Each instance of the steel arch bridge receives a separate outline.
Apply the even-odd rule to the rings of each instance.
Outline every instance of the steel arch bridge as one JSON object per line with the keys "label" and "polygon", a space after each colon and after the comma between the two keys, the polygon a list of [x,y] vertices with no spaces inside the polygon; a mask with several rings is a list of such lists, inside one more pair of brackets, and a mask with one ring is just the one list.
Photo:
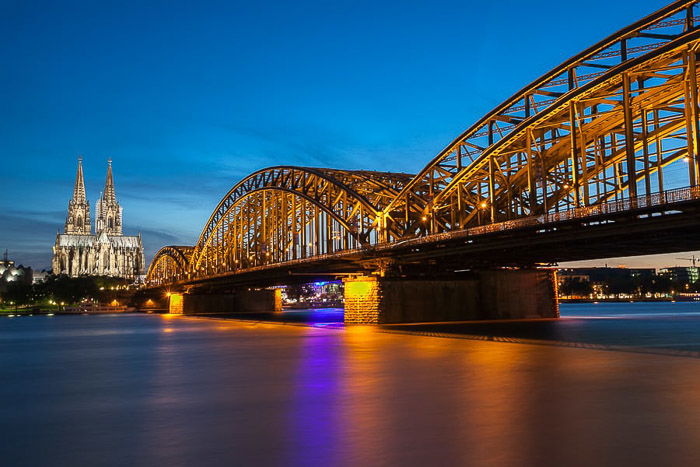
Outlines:
{"label": "steel arch bridge", "polygon": [[190,275],[190,270],[189,266],[194,248],[190,246],[165,246],[158,251],[151,263],[147,272],[147,277],[151,285],[160,285],[187,279]]}
{"label": "steel arch bridge", "polygon": [[417,175],[278,166],[255,172],[234,186],[218,205],[203,230],[196,245],[187,250],[187,261],[176,259],[171,247],[165,247],[155,256],[146,278],[149,284],[161,284],[184,278],[203,278],[293,261],[319,259],[345,252],[394,245],[418,239],[425,242],[451,235],[476,234],[541,222],[549,222],[697,198],[700,169],[700,130],[698,100],[698,54],[700,35],[697,1],[677,1],[616,33],[556,67],[527,86],[480,119],[449,144]]}

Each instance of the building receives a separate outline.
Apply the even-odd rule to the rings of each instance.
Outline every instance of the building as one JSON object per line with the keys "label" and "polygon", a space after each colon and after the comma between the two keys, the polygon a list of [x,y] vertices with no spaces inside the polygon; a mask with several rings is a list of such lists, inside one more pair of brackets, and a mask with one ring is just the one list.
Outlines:
{"label": "building", "polygon": [[12,282],[23,282],[30,285],[32,282],[33,272],[31,268],[22,266],[23,265],[16,266],[14,261],[9,260],[7,251],[6,249],[3,258],[0,262],[0,292],[5,292],[7,289],[7,285]]}
{"label": "building", "polygon": [[45,281],[47,277],[49,274],[49,272],[43,269],[40,271],[33,271],[32,278],[32,282],[33,284],[37,284]]}
{"label": "building", "polygon": [[81,158],[79,158],[73,196],[69,202],[64,234],[58,233],[53,251],[52,269],[54,274],[66,274],[72,276],[87,275],[102,275],[134,279],[138,278],[143,272],[145,263],[141,236],[125,236],[122,231],[122,209],[116,198],[112,170],[111,160],[109,161],[104,191],[97,202],[95,217],[95,234],[92,233],[91,223],[90,206],[86,196]]}
{"label": "building", "polygon": [[667,277],[672,281],[684,284],[693,284],[700,280],[700,268],[694,266],[692,267],[682,267],[678,266],[676,267],[672,267],[661,269],[659,275]]}

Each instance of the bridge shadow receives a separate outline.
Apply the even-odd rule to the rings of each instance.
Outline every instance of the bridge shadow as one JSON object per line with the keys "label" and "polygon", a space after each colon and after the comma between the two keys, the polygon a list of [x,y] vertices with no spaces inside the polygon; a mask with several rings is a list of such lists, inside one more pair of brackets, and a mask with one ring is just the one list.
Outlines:
{"label": "bridge shadow", "polygon": [[[392,324],[378,326],[379,331],[429,336],[541,345],[546,345],[659,354],[700,358],[700,303],[604,303],[598,304],[572,304],[562,305],[562,317],[558,319],[549,319]],[[267,312],[200,315],[214,318],[286,324],[343,328],[343,308],[317,308],[313,309],[288,309],[282,312]]]}
{"label": "bridge shadow", "polygon": [[543,345],[549,345],[672,355],[700,358],[700,304],[691,303],[681,304],[614,304],[615,312],[610,312],[610,304],[602,306],[603,310],[597,311],[591,303],[581,307],[563,307],[561,319],[428,323],[385,325],[381,329],[394,332],[402,332],[440,337],[448,337]]}
{"label": "bridge shadow", "polygon": [[286,309],[281,312],[252,312],[246,313],[224,314],[197,315],[200,316],[225,319],[267,322],[285,324],[323,325],[326,326],[343,327],[343,321],[344,313],[342,308],[314,308],[312,309]]}

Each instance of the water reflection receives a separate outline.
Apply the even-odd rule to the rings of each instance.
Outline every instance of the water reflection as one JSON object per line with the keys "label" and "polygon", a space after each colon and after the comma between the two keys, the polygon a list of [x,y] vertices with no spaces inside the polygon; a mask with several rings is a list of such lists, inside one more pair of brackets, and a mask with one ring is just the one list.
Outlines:
{"label": "water reflection", "polygon": [[4,465],[452,465],[695,465],[700,458],[699,359],[668,356],[396,334],[368,327],[337,329],[152,316],[125,316],[111,319],[84,317],[34,317],[0,322],[2,382],[0,396],[9,403],[0,412],[0,425],[13,427],[5,432],[0,454]]}
{"label": "water reflection", "polygon": [[345,370],[345,358],[334,334],[311,328],[306,328],[301,331],[303,335],[297,360],[293,386],[289,388],[291,405],[286,439],[290,441],[285,443],[290,465],[302,465],[311,463],[315,465],[333,465],[338,463],[340,454],[337,443],[342,437],[340,433],[341,423],[339,411],[343,398],[341,380],[341,375]]}

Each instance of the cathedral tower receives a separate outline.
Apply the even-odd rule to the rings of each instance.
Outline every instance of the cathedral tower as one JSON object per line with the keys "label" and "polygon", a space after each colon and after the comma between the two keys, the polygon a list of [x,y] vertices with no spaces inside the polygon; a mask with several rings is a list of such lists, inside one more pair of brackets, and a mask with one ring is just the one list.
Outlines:
{"label": "cathedral tower", "polygon": [[88,235],[91,233],[91,227],[89,203],[86,198],[85,186],[84,181],[82,165],[82,157],[78,157],[78,166],[74,188],[73,196],[69,202],[68,212],[65,225],[65,234]]}
{"label": "cathedral tower", "polygon": [[112,162],[110,158],[108,161],[108,168],[104,191],[97,203],[96,212],[96,234],[104,233],[108,235],[122,235],[122,209],[117,201],[115,193],[112,171]]}
{"label": "cathedral tower", "polygon": [[86,198],[82,166],[82,159],[79,159],[78,168],[73,197],[69,203],[68,214],[64,233],[58,233],[53,250],[52,270],[54,274],[66,274],[72,276],[87,275],[110,276],[137,280],[142,275],[145,263],[141,236],[122,236],[122,209],[116,199],[111,163],[109,162],[104,192],[96,204],[96,234],[91,234],[89,205]]}

